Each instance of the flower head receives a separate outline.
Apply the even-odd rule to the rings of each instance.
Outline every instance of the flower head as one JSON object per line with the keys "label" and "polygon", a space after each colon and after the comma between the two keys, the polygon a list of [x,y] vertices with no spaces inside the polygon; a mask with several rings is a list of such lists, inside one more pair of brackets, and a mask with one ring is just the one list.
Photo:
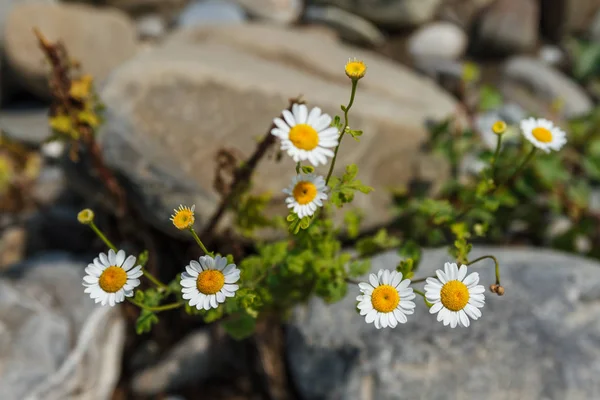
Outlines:
{"label": "flower head", "polygon": [[536,147],[548,153],[552,150],[557,151],[561,149],[567,141],[565,132],[548,120],[541,118],[527,118],[529,119],[522,120],[520,124],[523,135]]}
{"label": "flower head", "polygon": [[214,258],[207,255],[199,258],[198,262],[193,259],[186,268],[186,272],[182,273],[180,282],[182,287],[183,299],[189,300],[189,306],[195,306],[198,310],[203,309],[217,308],[219,303],[224,303],[227,297],[234,297],[239,287],[236,283],[240,277],[240,270],[236,268],[236,264],[228,264],[227,259],[218,255]]}
{"label": "flower head", "polygon": [[354,80],[357,80],[365,76],[367,68],[366,64],[362,61],[355,58],[351,58],[345,65],[345,72],[348,77]]}
{"label": "flower head", "polygon": [[95,300],[95,303],[101,303],[103,306],[107,304],[111,306],[124,301],[125,297],[132,297],[134,288],[140,284],[139,278],[143,273],[140,265],[134,267],[137,259],[133,256],[126,257],[125,251],[119,250],[116,254],[113,250],[109,250],[107,255],[101,252],[85,270],[87,274],[83,279],[83,284],[86,288],[84,293],[89,293],[91,298]]}
{"label": "flower head", "polygon": [[180,205],[178,209],[174,209],[174,213],[170,219],[176,228],[180,230],[190,229],[193,225],[195,221],[194,213],[195,205],[190,208],[182,205]]}
{"label": "flower head", "polygon": [[483,294],[485,289],[482,285],[478,285],[479,279],[479,275],[475,272],[467,276],[467,266],[463,265],[459,269],[455,263],[446,263],[444,267],[444,271],[440,270],[436,271],[437,278],[427,278],[427,283],[425,286],[425,294],[427,301],[433,304],[430,310],[430,314],[438,313],[437,320],[442,322],[445,326],[450,325],[453,329],[458,325],[467,327],[471,324],[469,318],[475,320],[482,316],[479,308],[483,308],[485,299]]}
{"label": "flower head", "polygon": [[314,214],[318,207],[322,207],[324,202],[328,197],[327,193],[328,189],[322,176],[312,174],[298,174],[293,178],[290,186],[282,191],[290,196],[286,198],[287,207],[293,209],[293,212],[297,214],[300,219]]}
{"label": "flower head", "polygon": [[95,216],[94,212],[90,209],[85,209],[81,211],[80,211],[77,216],[78,221],[82,224],[89,224],[93,222]]}
{"label": "flower head", "polygon": [[367,323],[374,323],[377,329],[389,327],[394,328],[399,323],[406,323],[407,319],[406,315],[410,315],[414,313],[415,303],[412,301],[415,297],[413,289],[409,287],[410,279],[402,280],[402,273],[388,270],[381,270],[376,274],[370,274],[369,279],[369,283],[363,282],[359,283],[360,292],[364,293],[356,298],[359,302],[358,307],[360,311],[360,315],[364,315]]}
{"label": "flower head", "polygon": [[506,123],[504,121],[498,120],[500,121],[496,121],[492,126],[492,131],[497,135],[501,135],[506,131],[507,127]]}
{"label": "flower head", "polygon": [[298,162],[307,160],[315,166],[324,165],[327,163],[327,157],[333,157],[334,153],[330,148],[335,148],[338,144],[338,129],[330,126],[332,119],[329,115],[322,113],[320,108],[315,107],[309,113],[306,106],[301,104],[293,104],[291,112],[285,109],[282,113],[284,119],[278,118],[273,119],[276,127],[271,130],[271,134],[281,139],[281,149],[287,151],[288,155],[292,157],[295,162]]}

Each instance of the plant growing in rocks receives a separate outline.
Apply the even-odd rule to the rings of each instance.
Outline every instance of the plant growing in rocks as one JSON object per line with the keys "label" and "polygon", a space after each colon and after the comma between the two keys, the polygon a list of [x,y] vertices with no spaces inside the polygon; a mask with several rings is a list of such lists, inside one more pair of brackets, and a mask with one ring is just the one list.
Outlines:
{"label": "plant growing in rocks", "polygon": [[[550,154],[561,149],[566,142],[566,134],[549,120],[531,118],[523,120],[518,128],[526,139],[516,150],[503,145],[503,138],[509,127],[501,120],[492,127],[497,139],[495,151],[483,153],[481,170],[475,184],[463,187],[455,194],[456,182],[442,193],[454,195],[443,199],[397,193],[401,213],[416,215],[410,222],[416,225],[401,239],[382,229],[372,235],[359,237],[360,212],[345,212],[343,225],[336,224],[332,216],[359,195],[368,195],[373,189],[358,179],[359,166],[348,164],[340,177],[333,174],[336,160],[345,136],[359,141],[364,132],[350,128],[351,109],[367,70],[363,61],[352,59],[344,66],[350,88],[349,100],[341,109],[342,115],[332,117],[298,99],[290,100],[290,106],[278,116],[250,159],[233,166],[226,151],[219,158],[222,168],[229,171],[233,182],[227,186],[219,175],[215,182],[222,187],[223,202],[201,232],[196,231],[195,205],[182,205],[174,210],[171,219],[174,228],[191,235],[203,253],[202,257],[190,260],[170,282],[164,283],[147,270],[148,252],[144,251],[135,256],[118,249],[95,223],[94,211],[87,209],[78,214],[78,220],[90,227],[110,249],[101,253],[86,267],[85,290],[96,303],[110,307],[127,300],[142,309],[136,325],[138,334],[150,331],[163,311],[181,308],[207,322],[221,322],[235,339],[253,334],[257,319],[270,313],[285,317],[293,306],[315,295],[332,304],[347,295],[349,285],[357,285],[361,294],[357,298],[357,324],[361,318],[379,328],[394,328],[420,316],[414,314],[416,296],[420,296],[437,320],[450,327],[467,327],[481,316],[486,290],[473,268],[485,258],[494,261],[496,280],[489,287],[489,292],[501,296],[506,292],[500,281],[500,261],[492,255],[469,259],[473,238],[485,236],[495,230],[489,219],[501,206],[514,205],[522,177],[532,163],[552,163],[559,159]],[[279,157],[292,157],[297,166],[289,172],[291,184],[281,190],[286,194],[287,216],[270,218],[263,212],[269,197],[249,195],[252,173],[259,159],[275,144],[279,144]],[[266,226],[288,232],[283,240],[256,241],[255,252],[237,260],[213,247],[212,230],[225,211],[234,211],[234,226],[248,238],[258,229]],[[431,277],[416,277],[421,253],[418,238],[425,236],[435,243],[450,242],[449,260]],[[370,269],[369,257],[377,252],[395,247],[404,257],[400,263],[360,280]],[[451,153],[468,137],[443,136],[450,130],[450,120],[434,129],[433,141],[437,148]],[[342,236],[355,240],[353,249],[342,249]],[[144,290],[140,289],[142,276],[153,286]],[[325,166],[328,173],[321,175],[315,171],[318,166]],[[424,282],[423,291],[417,287]]]}

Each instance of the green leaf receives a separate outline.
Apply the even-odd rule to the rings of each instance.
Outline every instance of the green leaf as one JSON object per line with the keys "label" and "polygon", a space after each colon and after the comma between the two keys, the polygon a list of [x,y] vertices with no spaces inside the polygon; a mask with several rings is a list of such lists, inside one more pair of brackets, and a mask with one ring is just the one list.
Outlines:
{"label": "green leaf", "polygon": [[348,273],[349,277],[359,277],[364,275],[369,272],[370,268],[371,268],[371,264],[370,260],[357,260],[350,263]]}
{"label": "green leaf", "polygon": [[366,237],[359,240],[356,244],[356,249],[358,252],[360,257],[364,257],[373,255],[380,252],[388,249],[397,247],[400,243],[399,239],[388,234],[387,230],[382,228],[374,235],[370,237]]}
{"label": "green leaf", "polygon": [[302,166],[301,168],[303,173],[307,174],[314,173],[315,170],[314,167],[310,166]]}
{"label": "green leaf", "polygon": [[498,90],[493,87],[488,85],[485,85],[481,87],[479,94],[480,96],[480,102],[479,107],[481,111],[487,111],[495,109],[501,107],[503,103],[503,98],[501,94]]}
{"label": "green leaf", "polygon": [[143,267],[147,264],[149,256],[149,254],[148,250],[143,250],[138,256],[137,261],[137,265],[141,265]]}
{"label": "green leaf", "polygon": [[136,332],[138,335],[150,332],[152,329],[153,325],[158,324],[159,320],[156,314],[143,308],[136,322]]}
{"label": "green leaf", "polygon": [[235,340],[241,340],[251,336],[254,333],[256,325],[256,319],[251,316],[247,314],[243,314],[233,317],[232,319],[223,323],[223,326],[226,332]]}
{"label": "green leaf", "polygon": [[360,141],[360,136],[362,136],[363,132],[362,130],[354,130],[348,129],[347,128],[346,133],[350,135],[358,142]]}

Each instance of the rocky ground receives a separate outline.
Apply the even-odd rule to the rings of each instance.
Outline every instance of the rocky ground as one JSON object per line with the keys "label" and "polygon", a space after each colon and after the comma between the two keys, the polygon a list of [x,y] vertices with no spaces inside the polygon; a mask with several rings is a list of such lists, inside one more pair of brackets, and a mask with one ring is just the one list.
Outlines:
{"label": "rocky ground", "polygon": [[[485,142],[491,125],[498,117],[514,124],[531,112],[561,121],[586,114],[596,105],[600,93],[588,80],[572,78],[578,60],[568,39],[573,35],[600,42],[600,0],[222,0],[96,0],[90,1],[0,0],[0,130],[21,145],[36,176],[25,185],[22,197],[0,202],[0,267],[5,271],[0,281],[0,399],[295,399],[434,399],[457,398],[590,399],[600,392],[594,378],[600,370],[596,349],[600,336],[597,314],[598,265],[590,261],[532,249],[493,249],[506,265],[508,296],[490,299],[485,315],[470,331],[448,331],[427,316],[394,331],[377,332],[354,313],[352,292],[345,301],[327,308],[317,301],[297,310],[284,330],[266,320],[257,337],[238,343],[228,340],[220,330],[167,313],[153,335],[134,336],[135,308],[99,309],[86,298],[80,285],[82,269],[103,245],[74,218],[81,207],[95,207],[112,237],[123,240],[124,246],[151,246],[161,274],[170,279],[190,254],[189,245],[172,231],[167,217],[178,204],[196,204],[200,227],[217,207],[219,195],[213,186],[218,149],[234,147],[243,159],[291,97],[300,96],[334,115],[348,96],[349,84],[341,69],[349,56],[366,60],[369,76],[361,82],[352,118],[353,126],[366,132],[360,143],[345,142],[338,167],[354,161],[361,167],[360,179],[377,189],[374,195],[357,197],[355,206],[369,210],[363,230],[387,224],[393,217],[389,189],[416,179],[439,183],[447,176],[446,163],[423,150],[427,122],[455,114],[467,119],[456,96],[466,61],[480,65],[483,81],[497,87],[505,98],[504,106],[473,116],[472,123]],[[32,31],[35,26],[51,40],[61,39],[85,72],[94,75],[107,117],[98,137],[107,165],[115,171],[136,209],[134,228],[117,224],[86,168],[68,161],[62,146],[48,145],[49,71]],[[288,183],[280,168],[294,168],[290,161],[265,161],[258,166],[255,192],[278,191]],[[433,270],[445,257],[442,251],[429,251],[422,272]],[[392,266],[394,255],[386,254],[374,258],[373,269]],[[270,212],[282,212],[281,199],[275,196]],[[143,232],[130,241],[131,232]]]}

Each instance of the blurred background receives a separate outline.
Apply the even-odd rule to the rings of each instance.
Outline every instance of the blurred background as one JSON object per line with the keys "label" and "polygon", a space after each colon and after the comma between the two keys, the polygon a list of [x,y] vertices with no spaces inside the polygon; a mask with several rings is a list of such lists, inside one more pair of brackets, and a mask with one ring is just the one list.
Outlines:
{"label": "blurred background", "polygon": [[[195,400],[274,399],[600,399],[600,263],[600,111],[600,0],[0,0],[0,400],[127,399]],[[481,319],[467,330],[445,330],[420,303],[414,323],[381,333],[365,323],[354,311],[355,287],[343,301],[330,307],[317,300],[292,311],[286,324],[267,317],[258,322],[256,335],[237,342],[220,328],[174,310],[163,314],[151,333],[135,334],[138,309],[127,303],[115,308],[96,307],[80,285],[84,268],[105,247],[89,228],[76,222],[79,210],[94,208],[97,223],[119,247],[134,253],[149,249],[149,269],[167,282],[200,252],[188,238],[178,234],[168,220],[175,206],[196,204],[198,227],[204,227],[220,203],[217,156],[223,149],[238,161],[247,158],[291,98],[298,97],[334,116],[347,101],[351,86],[342,69],[350,56],[364,60],[368,67],[351,114],[351,128],[365,131],[360,143],[346,139],[335,171],[339,173],[350,162],[360,165],[360,180],[376,189],[370,196],[357,196],[354,205],[364,211],[360,229],[364,234],[385,227],[430,248],[444,245],[402,214],[402,202],[425,187],[432,194],[450,180],[464,182],[480,172],[480,162],[467,144],[450,158],[429,142],[432,130],[450,116],[458,126],[454,138],[462,137],[488,151],[496,145],[490,126],[500,118],[513,125],[531,114],[551,119],[565,129],[573,148],[552,159],[542,157],[521,185],[518,199],[527,206],[504,211],[496,228],[476,246],[476,254],[496,253],[506,269],[506,298],[492,298]],[[91,75],[98,107],[81,116],[97,129],[96,146],[127,202],[125,214],[87,152],[75,158],[68,141],[47,142],[63,129],[57,116],[57,81],[33,28],[50,42],[62,41],[69,57],[77,62],[83,88]],[[294,164],[270,152],[255,170],[253,192],[274,194],[267,207],[270,214],[286,213],[280,190],[287,186]],[[219,250],[239,257],[252,253],[252,243],[237,240],[230,218],[219,223]],[[449,260],[446,250],[426,250],[421,273],[425,275]],[[400,257],[393,251],[373,258],[373,269],[394,267]],[[486,283],[493,281],[491,268],[480,272]],[[278,235],[265,230],[259,238],[268,240]],[[519,141],[515,130],[506,137]]]}

